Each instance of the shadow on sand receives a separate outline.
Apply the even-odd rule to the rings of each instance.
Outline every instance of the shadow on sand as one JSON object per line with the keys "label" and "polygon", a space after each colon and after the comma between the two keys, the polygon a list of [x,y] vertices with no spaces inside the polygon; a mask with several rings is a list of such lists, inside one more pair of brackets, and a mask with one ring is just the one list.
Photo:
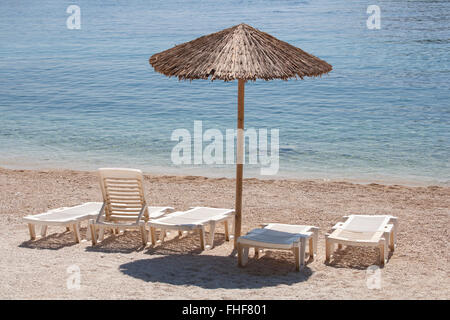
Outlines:
{"label": "shadow on sand", "polygon": [[[181,237],[177,236],[170,238],[162,243],[161,243],[156,246],[152,246],[146,250],[148,254],[162,255],[181,254],[201,254],[203,251],[200,246],[200,236],[196,233],[192,233]],[[226,243],[224,234],[216,233],[214,239],[214,247],[217,247]],[[209,233],[205,231],[205,238],[208,239]]]}
{"label": "shadow on sand", "polygon": [[[176,237],[157,246],[149,248],[145,254],[160,255],[152,258],[133,261],[120,266],[120,271],[129,276],[148,282],[160,282],[175,285],[195,286],[208,289],[224,288],[228,289],[251,288],[259,288],[283,284],[288,285],[305,281],[313,274],[307,265],[301,272],[295,272],[294,258],[291,252],[269,251],[258,260],[250,258],[246,268],[238,268],[237,263],[237,258],[230,245],[230,256],[224,256],[214,255],[214,251],[202,251],[199,247],[199,238],[196,234],[180,238]],[[225,240],[223,234],[216,234],[215,246],[223,244]]]}
{"label": "shadow on sand", "polygon": [[[369,266],[374,265],[379,265],[379,251],[377,248],[363,247],[347,246],[342,249],[338,249],[334,252],[330,262],[326,264],[331,267],[340,268],[348,268],[360,270],[366,270]],[[389,259],[392,255],[392,252],[389,253]]]}
{"label": "shadow on sand", "polygon": [[139,231],[127,230],[120,234],[114,234],[110,231],[105,231],[104,241],[99,242],[94,246],[89,246],[84,250],[92,252],[113,253],[129,253],[142,251],[146,248],[142,244],[141,235]]}
{"label": "shadow on sand", "polygon": [[[108,231],[105,234],[104,240],[95,246],[90,246],[86,248],[86,251],[109,253],[128,253],[147,250],[146,253],[151,254],[165,255],[166,254],[199,254],[203,252],[200,247],[200,238],[198,234],[191,234],[182,237],[174,236],[175,232],[172,232],[164,242],[155,246],[143,247],[141,243],[141,235],[139,231],[128,230],[118,236]],[[224,235],[222,234],[216,233],[214,241],[214,246],[219,246],[225,242]],[[155,232],[158,240],[160,236],[159,231]],[[206,231],[206,237],[210,236]]]}
{"label": "shadow on sand", "polygon": [[50,234],[45,237],[35,240],[31,240],[25,241],[18,246],[22,248],[37,249],[58,250],[67,247],[73,246],[78,244],[74,239],[73,232],[66,231],[62,233],[56,233]]}

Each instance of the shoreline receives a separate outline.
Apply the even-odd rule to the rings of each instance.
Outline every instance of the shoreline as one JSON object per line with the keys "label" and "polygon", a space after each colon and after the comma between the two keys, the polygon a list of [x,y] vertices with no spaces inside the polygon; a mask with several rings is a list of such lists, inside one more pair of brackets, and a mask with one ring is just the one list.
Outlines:
{"label": "shoreline", "polygon": [[[246,176],[246,172],[244,167],[244,181],[248,180],[269,181],[288,181],[295,182],[310,181],[320,183],[345,183],[363,185],[401,186],[410,187],[433,187],[450,188],[450,184],[431,180],[427,181],[423,181],[407,179],[400,179],[383,177],[378,179],[374,178],[332,178],[307,177],[295,176],[291,177],[287,176],[256,176],[252,175]],[[221,179],[235,180],[234,176],[230,175],[203,173],[198,173],[198,168],[194,169],[197,172],[185,173],[181,173],[182,169],[164,168],[169,170],[165,172],[157,170],[150,171],[142,170],[144,175],[154,177],[175,177],[179,178],[188,177],[193,177],[201,179],[205,178],[223,180]],[[96,169],[74,169],[63,167],[55,167],[21,166],[0,164],[0,170],[23,171],[56,172],[64,171],[77,173],[95,173]],[[189,167],[187,171],[193,169]]]}

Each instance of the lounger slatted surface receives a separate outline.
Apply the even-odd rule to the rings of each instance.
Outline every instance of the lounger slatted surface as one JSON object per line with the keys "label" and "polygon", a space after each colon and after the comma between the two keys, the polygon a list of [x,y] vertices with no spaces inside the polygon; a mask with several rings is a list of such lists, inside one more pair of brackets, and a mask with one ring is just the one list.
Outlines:
{"label": "lounger slatted surface", "polygon": [[[48,225],[63,226],[72,230],[76,241],[80,243],[80,231],[79,233],[80,222],[91,219],[97,216],[102,209],[103,203],[99,202],[89,202],[83,204],[71,207],[64,207],[47,211],[47,212],[35,215],[30,215],[23,218],[25,222],[27,222],[29,227],[30,237],[33,241],[36,238],[35,225],[41,225],[41,236],[45,237]],[[89,238],[89,232],[87,234]]]}
{"label": "lounger slatted surface", "polygon": [[359,232],[351,231],[343,229],[337,229],[334,233],[332,238],[339,239],[345,241],[357,241],[361,242],[374,243],[378,244],[379,240],[383,235],[383,232]]}
{"label": "lounger slatted surface", "polygon": [[149,219],[154,219],[159,218],[170,212],[172,212],[175,210],[171,207],[157,206],[148,206]]}
{"label": "lounger slatted surface", "polygon": [[343,218],[346,221],[337,223],[332,229],[335,230],[330,234],[326,234],[326,262],[330,262],[334,248],[334,244],[338,244],[339,248],[342,248],[342,245],[361,246],[372,246],[379,247],[380,251],[379,264],[384,265],[388,257],[388,246],[392,252],[395,248],[397,229],[397,218],[389,215],[350,215]]}
{"label": "lounger slatted surface", "polygon": [[384,231],[382,230],[389,222],[392,216],[381,215],[350,215],[343,225],[342,228],[349,231],[362,232],[369,232]]}
{"label": "lounger slatted surface", "polygon": [[245,235],[238,238],[238,264],[244,267],[248,260],[249,247],[255,247],[255,257],[259,258],[259,250],[263,248],[269,249],[286,250],[292,250],[295,256],[296,266],[297,272],[305,263],[305,255],[306,243],[309,239],[309,255],[312,260],[317,250],[318,228],[313,226],[271,223],[263,226],[263,228],[253,229]]}
{"label": "lounger slatted surface", "polygon": [[266,247],[273,245],[274,248],[290,249],[293,247],[293,243],[299,242],[303,235],[277,231],[272,230],[260,229],[255,229],[240,238],[242,244],[246,239],[245,243],[252,244],[256,246],[262,242],[266,243]]}
{"label": "lounger slatted surface", "polygon": [[149,227],[150,225],[152,244],[156,244],[155,228],[159,228],[162,229],[162,240],[164,240],[165,230],[178,230],[179,232],[193,230],[197,230],[200,234],[201,245],[202,249],[205,249],[205,240],[204,238],[205,226],[209,226],[210,235],[208,243],[209,248],[213,248],[214,235],[216,223],[224,222],[225,230],[225,236],[227,241],[230,239],[228,223],[234,218],[234,209],[202,207],[194,207],[189,210],[170,213],[159,219],[153,219],[149,221]]}

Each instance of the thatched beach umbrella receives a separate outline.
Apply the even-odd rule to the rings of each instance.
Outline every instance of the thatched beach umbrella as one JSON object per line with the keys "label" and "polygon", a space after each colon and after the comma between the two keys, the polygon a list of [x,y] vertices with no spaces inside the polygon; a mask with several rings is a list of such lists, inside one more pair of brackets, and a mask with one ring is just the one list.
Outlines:
{"label": "thatched beach umbrella", "polygon": [[263,80],[298,78],[302,79],[307,76],[317,76],[332,71],[332,66],[322,60],[270,35],[245,24],[240,24],[233,27],[181,44],[162,52],[153,55],[150,59],[150,63],[156,71],[170,77],[175,76],[181,80],[204,79],[231,81],[238,79],[237,157],[235,209],[236,213],[235,226],[235,241],[241,234],[242,200],[243,161],[244,145],[243,137],[244,121],[244,87],[247,80],[265,79]]}

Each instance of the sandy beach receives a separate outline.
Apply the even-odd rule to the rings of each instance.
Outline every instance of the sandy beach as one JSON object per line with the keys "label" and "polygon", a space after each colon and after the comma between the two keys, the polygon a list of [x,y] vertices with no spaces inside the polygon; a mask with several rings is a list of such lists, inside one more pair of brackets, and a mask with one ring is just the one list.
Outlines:
{"label": "sandy beach", "polygon": [[[259,260],[251,260],[246,268],[238,268],[232,244],[224,241],[223,229],[219,228],[214,249],[200,252],[198,235],[188,235],[180,239],[171,236],[162,245],[141,247],[138,233],[132,231],[116,236],[111,236],[96,247],[92,247],[90,242],[75,243],[71,234],[60,227],[50,227],[47,238],[30,241],[26,224],[21,219],[24,215],[40,213],[53,208],[74,205],[89,201],[102,201],[95,172],[59,170],[20,170],[0,169],[0,254],[1,258],[0,298],[5,299],[429,299],[448,299],[450,295],[448,252],[450,200],[450,188],[437,186],[419,187],[373,184],[365,185],[334,181],[267,180],[245,179],[244,186],[243,232],[247,231],[263,222],[277,222],[314,225],[320,228],[318,257],[299,273],[294,271],[294,256],[288,252],[268,252]],[[381,288],[369,289],[366,282],[368,266],[376,264],[377,254],[376,250],[348,247],[337,253],[331,265],[324,264],[324,235],[344,215],[351,213],[372,214],[390,214],[399,217],[398,247],[381,272]],[[193,206],[234,207],[234,180],[222,178],[163,176],[145,175],[146,199],[153,205],[169,205],[181,210]],[[67,289],[68,267],[73,265],[80,267],[81,289]]]}

